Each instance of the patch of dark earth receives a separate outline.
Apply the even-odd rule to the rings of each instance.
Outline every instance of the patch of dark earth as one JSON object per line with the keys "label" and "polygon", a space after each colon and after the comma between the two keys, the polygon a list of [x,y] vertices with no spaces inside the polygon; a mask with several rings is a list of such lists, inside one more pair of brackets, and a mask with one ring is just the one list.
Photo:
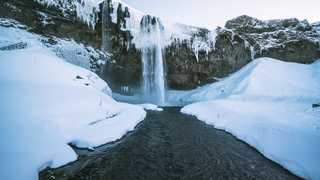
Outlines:
{"label": "patch of dark earth", "polygon": [[58,169],[46,169],[40,173],[40,180],[230,180],[237,180],[235,179],[247,180],[256,179],[277,180],[300,179],[279,165],[266,158],[255,149],[226,132],[217,129],[198,120],[194,117],[182,114],[179,108],[165,108],[163,112],[153,112],[149,111],[145,120],[137,126],[135,131],[126,136],[114,144],[102,146],[91,152],[84,150],[75,149],[79,156],[79,160],[63,167]]}

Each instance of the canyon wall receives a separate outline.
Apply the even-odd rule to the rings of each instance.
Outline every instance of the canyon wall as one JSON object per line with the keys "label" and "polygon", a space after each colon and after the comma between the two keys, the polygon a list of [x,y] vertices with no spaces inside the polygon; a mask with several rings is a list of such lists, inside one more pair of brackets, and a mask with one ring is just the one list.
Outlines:
{"label": "canyon wall", "polygon": [[[227,22],[224,28],[219,27],[215,30],[211,30],[174,23],[160,21],[164,32],[161,48],[165,65],[165,76],[167,88],[172,89],[191,89],[209,83],[214,82],[238,70],[256,57],[270,57],[292,62],[305,63],[311,63],[320,58],[320,35],[317,30],[319,26],[310,24],[306,21],[301,21],[293,19],[263,21],[247,16],[241,16]],[[68,38],[103,51],[107,56],[107,63],[100,68],[93,64],[92,69],[101,77],[106,80],[114,91],[130,95],[135,94],[143,83],[142,44],[147,42],[141,34],[141,20],[147,16],[151,18],[151,25],[156,18],[142,13],[120,2],[114,2],[108,0],[91,10],[94,16],[90,16],[90,21],[83,21],[74,3],[70,3],[67,10],[62,8],[65,4],[51,4],[35,0],[2,0],[0,6],[0,17],[14,19],[30,27],[29,31],[48,36],[63,38]],[[84,0],[75,1],[82,6],[86,6]],[[55,0],[59,3],[69,3],[65,0]]]}

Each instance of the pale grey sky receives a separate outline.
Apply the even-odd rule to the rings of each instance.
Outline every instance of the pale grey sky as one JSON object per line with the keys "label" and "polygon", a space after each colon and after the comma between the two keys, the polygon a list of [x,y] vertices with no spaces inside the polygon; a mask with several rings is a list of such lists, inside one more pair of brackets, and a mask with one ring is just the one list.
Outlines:
{"label": "pale grey sky", "polygon": [[260,19],[275,19],[292,17],[296,17],[299,19],[306,19],[310,22],[320,21],[320,0],[123,0],[124,2],[141,11],[164,18],[172,19],[170,20],[187,24],[212,28],[216,26],[224,26],[226,21],[233,18],[244,14],[256,17]]}

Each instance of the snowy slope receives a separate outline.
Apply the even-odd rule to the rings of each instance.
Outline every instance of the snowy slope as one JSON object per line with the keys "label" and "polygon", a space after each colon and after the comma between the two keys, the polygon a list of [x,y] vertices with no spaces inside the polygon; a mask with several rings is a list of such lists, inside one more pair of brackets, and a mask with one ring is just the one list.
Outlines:
{"label": "snowy slope", "polygon": [[[76,153],[67,145],[71,143],[82,148],[92,148],[118,139],[129,131],[133,130],[137,123],[143,120],[146,114],[142,107],[117,102],[107,95],[111,93],[107,84],[92,72],[73,65],[61,59],[49,48],[43,45],[40,41],[42,37],[29,33],[24,30],[11,27],[0,27],[0,74],[0,108],[1,118],[0,125],[1,129],[0,136],[0,155],[1,159],[0,166],[0,179],[31,180],[37,179],[39,171],[47,167],[58,167],[77,159]],[[22,42],[27,45],[17,48],[4,48]]]}
{"label": "snowy slope", "polygon": [[222,80],[216,83],[191,91],[180,100],[187,102],[192,102],[210,100],[241,94],[242,95],[253,96],[261,98],[265,97],[280,98],[315,98],[319,97],[319,91],[320,85],[317,77],[319,77],[316,72],[317,70],[317,63],[310,65],[292,63],[288,63],[269,58],[262,58],[254,61],[237,72]]}
{"label": "snowy slope", "polygon": [[307,65],[283,62],[268,58],[264,58],[256,60],[231,76],[217,83],[195,90],[184,97],[190,101],[200,101],[182,108],[183,113],[197,116],[201,120],[213,125],[217,128],[225,130],[229,132],[257,149],[267,157],[275,161],[297,175],[309,179],[320,179],[319,163],[320,159],[319,155],[320,151],[320,109],[312,109],[312,104],[320,101],[320,61],[310,65]]}
{"label": "snowy slope", "polygon": [[[42,42],[59,57],[65,60],[70,63],[92,71],[95,72],[99,70],[96,68],[102,67],[106,62],[106,60],[110,60],[106,54],[101,52],[100,50],[95,49],[91,46],[87,46],[83,44],[75,42],[73,39],[69,39],[51,38],[50,40],[43,38]],[[54,41],[54,43],[51,42],[51,45],[49,41]]]}

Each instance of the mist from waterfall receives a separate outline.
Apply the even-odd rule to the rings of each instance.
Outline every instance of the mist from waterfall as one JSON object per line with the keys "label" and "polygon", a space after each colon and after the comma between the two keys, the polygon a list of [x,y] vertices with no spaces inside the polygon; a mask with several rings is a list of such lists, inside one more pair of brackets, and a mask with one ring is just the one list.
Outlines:
{"label": "mist from waterfall", "polygon": [[164,105],[166,97],[165,80],[165,74],[163,52],[162,39],[163,27],[161,23],[158,18],[153,17],[149,16],[144,16],[141,21],[140,37],[141,53],[143,68],[142,95],[145,101],[150,103],[154,103],[158,105]]}

